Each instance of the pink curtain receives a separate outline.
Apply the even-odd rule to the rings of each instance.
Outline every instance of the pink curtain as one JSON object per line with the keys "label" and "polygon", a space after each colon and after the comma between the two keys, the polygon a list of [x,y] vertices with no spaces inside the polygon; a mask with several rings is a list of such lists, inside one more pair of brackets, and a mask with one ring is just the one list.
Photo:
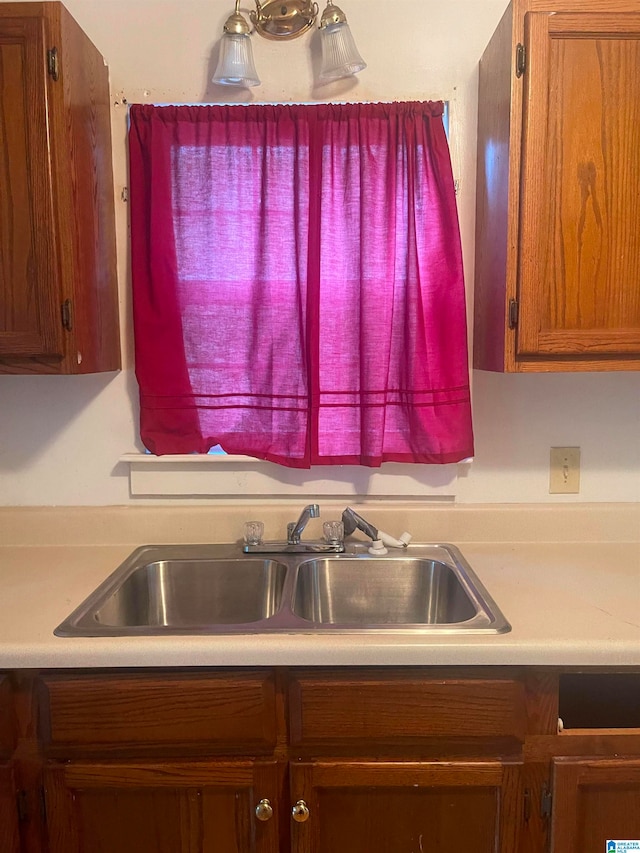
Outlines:
{"label": "pink curtain", "polygon": [[464,291],[460,239],[449,155],[439,102],[400,104],[167,107],[131,106],[130,177],[136,372],[140,388],[142,439],[155,454],[206,452],[213,446],[294,467],[328,464],[379,465],[383,462],[451,463],[473,454]]}

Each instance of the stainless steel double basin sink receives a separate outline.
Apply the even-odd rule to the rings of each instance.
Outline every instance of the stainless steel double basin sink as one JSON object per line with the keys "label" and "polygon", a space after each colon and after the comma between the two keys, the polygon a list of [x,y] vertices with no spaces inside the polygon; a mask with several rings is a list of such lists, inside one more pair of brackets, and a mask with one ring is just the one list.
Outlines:
{"label": "stainless steel double basin sink", "polygon": [[310,553],[261,555],[243,554],[239,545],[141,546],[54,631],[59,637],[134,636],[329,631],[357,632],[500,633],[511,630],[508,622],[456,547],[449,545],[413,545],[385,556],[371,556],[364,545],[348,545],[344,554],[316,555]]}

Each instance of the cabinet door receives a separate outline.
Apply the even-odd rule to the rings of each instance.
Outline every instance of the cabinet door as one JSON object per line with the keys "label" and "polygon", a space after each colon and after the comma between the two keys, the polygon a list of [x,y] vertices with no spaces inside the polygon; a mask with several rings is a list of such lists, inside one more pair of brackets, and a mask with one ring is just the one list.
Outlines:
{"label": "cabinet door", "polygon": [[526,54],[518,299],[520,306],[517,333],[517,355],[576,360],[591,358],[622,362],[640,358],[640,194],[640,14],[577,13],[565,14],[528,13],[525,20]]}
{"label": "cabinet door", "polygon": [[292,821],[293,853],[397,853],[402,850],[420,853],[458,853],[463,850],[478,853],[512,853],[517,849],[522,800],[520,765],[489,761],[477,762],[359,762],[346,760],[297,763],[291,766],[291,791],[292,805],[301,800],[302,819],[308,815],[304,822]]}
{"label": "cabinet door", "polygon": [[[45,774],[45,792],[50,853],[204,853],[278,853],[277,822],[277,768],[275,762],[248,761],[233,761],[138,763],[129,762],[48,764]],[[257,820],[256,808],[262,799],[269,799],[274,815],[269,820]]]}
{"label": "cabinet door", "polygon": [[43,18],[2,18],[0,22],[0,171],[2,186],[0,194],[0,355],[30,356],[35,355],[63,356],[60,295],[53,218],[53,203],[49,153],[46,77],[46,50]]}
{"label": "cabinet door", "polygon": [[16,793],[11,769],[9,765],[0,763],[0,852],[5,853],[20,853],[16,797]]}
{"label": "cabinet door", "polygon": [[640,840],[640,759],[585,759],[561,758],[554,761],[552,840],[552,853],[603,853],[606,849],[606,840]]}

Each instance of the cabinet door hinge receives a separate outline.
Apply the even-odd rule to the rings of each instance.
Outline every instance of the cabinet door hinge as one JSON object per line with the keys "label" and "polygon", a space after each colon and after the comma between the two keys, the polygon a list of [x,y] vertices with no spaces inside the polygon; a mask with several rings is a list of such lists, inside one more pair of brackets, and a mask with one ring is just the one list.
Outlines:
{"label": "cabinet door hinge", "polygon": [[68,298],[61,306],[61,318],[63,327],[68,331],[71,332],[73,328],[73,323],[72,300]]}
{"label": "cabinet door hinge", "polygon": [[53,47],[47,51],[47,67],[48,73],[54,81],[58,81],[59,77],[59,61],[57,48]]}
{"label": "cabinet door hinge", "polygon": [[516,46],[515,61],[515,69],[516,77],[519,78],[525,73],[526,67],[526,49],[524,45],[520,43]]}
{"label": "cabinet door hinge", "polygon": [[552,813],[552,801],[553,799],[551,791],[548,788],[544,787],[541,794],[541,816],[544,818],[550,818]]}
{"label": "cabinet door hinge", "polygon": [[508,309],[508,321],[510,329],[514,329],[517,327],[519,318],[519,302],[515,299],[510,299]]}

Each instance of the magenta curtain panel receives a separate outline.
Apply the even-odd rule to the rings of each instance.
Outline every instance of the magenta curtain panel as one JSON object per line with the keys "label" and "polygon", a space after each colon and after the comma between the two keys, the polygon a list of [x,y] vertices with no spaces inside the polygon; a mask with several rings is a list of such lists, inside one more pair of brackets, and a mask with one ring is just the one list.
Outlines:
{"label": "magenta curtain panel", "polygon": [[333,464],[379,465],[384,462],[451,463],[473,454],[462,256],[450,161],[439,103],[190,107],[131,106],[130,182],[136,374],[140,388],[142,441],[152,454],[206,452],[213,446],[294,467]]}

